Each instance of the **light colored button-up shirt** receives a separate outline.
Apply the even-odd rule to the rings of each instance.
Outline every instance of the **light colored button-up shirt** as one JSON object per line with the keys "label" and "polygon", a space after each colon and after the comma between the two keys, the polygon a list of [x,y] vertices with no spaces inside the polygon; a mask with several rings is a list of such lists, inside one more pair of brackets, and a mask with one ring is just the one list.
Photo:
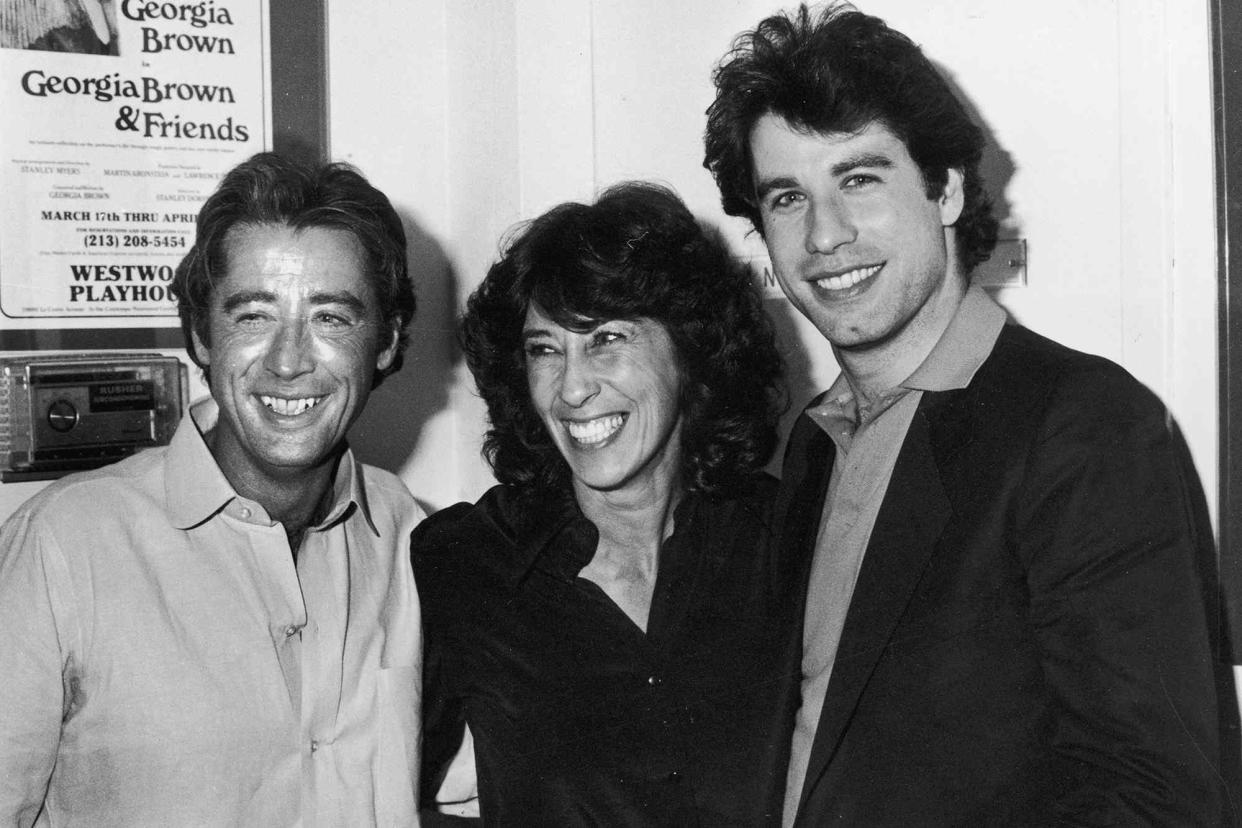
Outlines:
{"label": "light colored button-up shirt", "polygon": [[403,484],[391,474],[358,463],[348,451],[339,463],[327,518],[306,532],[295,566],[284,529],[257,503],[235,494],[201,438],[214,424],[218,409],[208,399],[183,420],[171,443],[105,468],[64,478],[33,497],[0,528],[0,824],[122,826],[215,825],[415,825],[421,654],[420,610],[407,551],[409,533],[423,514]]}
{"label": "light colored button-up shirt", "polygon": [[824,505],[808,587],[804,632],[801,691],[802,699],[794,730],[782,824],[792,825],[803,787],[811,749],[829,683],[847,613],[869,539],[907,433],[924,391],[944,391],[965,388],[992,350],[1005,322],[1005,313],[980,287],[970,287],[947,328],[920,367],[896,388],[881,397],[867,417],[860,419],[856,399],[844,374],[838,377],[820,405],[806,412],[834,441],[836,453]]}

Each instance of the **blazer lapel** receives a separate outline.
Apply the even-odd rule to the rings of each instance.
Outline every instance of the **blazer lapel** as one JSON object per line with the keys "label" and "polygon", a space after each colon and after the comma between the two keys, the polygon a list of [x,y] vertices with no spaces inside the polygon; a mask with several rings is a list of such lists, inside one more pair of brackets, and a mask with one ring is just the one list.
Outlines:
{"label": "blazer lapel", "polygon": [[928,420],[928,394],[912,422],[899,455],[871,536],[850,604],[813,744],[800,802],[800,817],[811,790],[820,783],[851,719],[860,696],[892,634],[950,516],[951,506],[942,486]]}
{"label": "blazer lapel", "polygon": [[[791,434],[783,463],[782,480],[793,484],[782,488],[776,512],[783,547],[798,549],[804,565],[804,575],[809,575],[810,561],[814,549],[824,501],[835,457],[835,448],[830,437],[807,415],[803,414],[799,417]],[[808,408],[819,403],[818,397]]]}

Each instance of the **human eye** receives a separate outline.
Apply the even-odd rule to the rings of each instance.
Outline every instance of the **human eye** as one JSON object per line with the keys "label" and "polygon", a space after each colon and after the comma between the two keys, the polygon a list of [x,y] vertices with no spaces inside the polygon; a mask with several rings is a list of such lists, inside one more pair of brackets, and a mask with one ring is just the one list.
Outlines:
{"label": "human eye", "polygon": [[873,174],[867,173],[854,173],[849,175],[843,180],[842,185],[846,190],[856,190],[864,188],[874,184],[879,183],[880,179]]}
{"label": "human eye", "polygon": [[598,328],[592,333],[591,344],[594,347],[605,347],[625,341],[628,338],[626,332],[617,328]]}
{"label": "human eye", "polygon": [[269,313],[264,310],[256,308],[239,308],[231,314],[231,320],[234,325],[243,329],[251,330],[260,328],[270,321],[272,317]]}
{"label": "human eye", "polygon": [[791,190],[773,193],[767,200],[767,206],[770,211],[781,211],[790,209],[801,202],[804,198],[803,194],[798,191]]}
{"label": "human eye", "polygon": [[535,359],[552,355],[556,352],[554,347],[549,343],[545,341],[535,340],[527,340],[524,345],[524,352],[527,359]]}
{"label": "human eye", "polygon": [[312,318],[315,323],[321,327],[329,329],[340,329],[352,327],[354,323],[353,317],[345,313],[338,312],[333,310],[319,310],[314,314]]}

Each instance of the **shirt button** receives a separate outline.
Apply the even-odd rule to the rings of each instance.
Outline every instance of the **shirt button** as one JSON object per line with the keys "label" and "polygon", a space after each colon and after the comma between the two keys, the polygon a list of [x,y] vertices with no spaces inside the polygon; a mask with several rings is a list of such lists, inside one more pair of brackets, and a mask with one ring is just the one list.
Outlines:
{"label": "shirt button", "polygon": [[654,675],[647,678],[647,683],[652,687],[658,687],[663,684],[663,680],[659,677]]}
{"label": "shirt button", "polygon": [[239,511],[240,515],[243,519],[249,519],[252,514],[251,508],[244,506],[242,506]]}
{"label": "shirt button", "polygon": [[310,749],[312,753],[316,753],[319,748],[319,740],[312,740],[310,744]]}
{"label": "shirt button", "polygon": [[678,771],[673,771],[668,774],[667,779],[668,783],[676,784],[680,783],[681,779],[681,775]]}
{"label": "shirt button", "polygon": [[294,636],[299,632],[300,628],[294,625],[290,625],[285,628],[284,632],[286,637],[290,638]]}

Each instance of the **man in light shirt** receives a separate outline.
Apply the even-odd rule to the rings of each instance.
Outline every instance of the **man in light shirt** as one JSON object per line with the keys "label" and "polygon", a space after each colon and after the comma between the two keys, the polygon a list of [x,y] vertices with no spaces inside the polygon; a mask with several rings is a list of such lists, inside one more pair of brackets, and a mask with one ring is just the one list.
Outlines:
{"label": "man in light shirt", "polygon": [[399,369],[414,302],[402,224],[386,197],[345,164],[307,168],[264,153],[231,170],[200,212],[194,246],[178,268],[173,284],[190,355],[205,373],[212,396],[193,405],[168,446],[56,482],[20,508],[0,529],[0,819],[4,825],[407,825],[416,822],[420,660],[419,606],[406,550],[410,531],[423,515],[404,485],[391,474],[359,463],[346,446],[346,433],[380,380]]}
{"label": "man in light shirt", "polygon": [[789,300],[824,335],[842,369],[836,384],[809,405],[789,440],[777,513],[783,543],[798,545],[811,560],[804,616],[802,694],[788,772],[784,825],[1215,825],[1223,821],[1217,703],[1233,704],[1213,662],[1209,600],[1213,550],[1199,485],[1164,406],[1119,366],[1076,352],[1007,322],[1005,313],[969,276],[995,245],[997,225],[978,173],[984,137],[918,46],[879,20],[843,6],[770,17],[739,38],[716,72],[717,97],[708,111],[705,164],[717,179],[726,213],[748,217],[766,242],[777,278]]}

